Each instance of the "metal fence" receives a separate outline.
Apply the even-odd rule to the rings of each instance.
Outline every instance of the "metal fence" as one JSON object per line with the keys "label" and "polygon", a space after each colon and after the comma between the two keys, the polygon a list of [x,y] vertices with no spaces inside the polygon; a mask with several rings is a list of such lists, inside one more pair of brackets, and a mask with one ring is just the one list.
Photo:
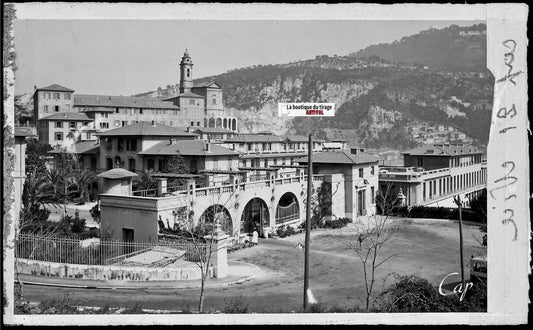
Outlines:
{"label": "metal fence", "polygon": [[207,248],[205,244],[186,241],[142,242],[102,241],[95,239],[84,240],[21,234],[16,241],[15,257],[48,262],[90,265],[114,265],[133,266],[162,267],[180,260],[195,262],[200,261],[202,256],[206,255]]}

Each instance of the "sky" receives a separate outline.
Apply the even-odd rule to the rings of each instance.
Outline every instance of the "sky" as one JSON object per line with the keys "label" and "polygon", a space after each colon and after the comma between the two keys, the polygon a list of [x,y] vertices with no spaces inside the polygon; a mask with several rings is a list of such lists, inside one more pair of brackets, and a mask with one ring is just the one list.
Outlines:
{"label": "sky", "polygon": [[380,21],[302,20],[298,21],[218,20],[50,20],[20,19],[15,21],[14,29],[17,64],[15,94],[32,93],[34,85],[44,87],[54,83],[73,89],[80,94],[129,95],[149,91],[179,82],[179,62],[187,47],[194,63],[193,78],[199,78],[223,73],[229,70],[256,65],[279,64],[313,58],[317,55],[345,55],[374,44],[389,43],[432,27],[443,28],[450,25],[469,26],[483,21]]}

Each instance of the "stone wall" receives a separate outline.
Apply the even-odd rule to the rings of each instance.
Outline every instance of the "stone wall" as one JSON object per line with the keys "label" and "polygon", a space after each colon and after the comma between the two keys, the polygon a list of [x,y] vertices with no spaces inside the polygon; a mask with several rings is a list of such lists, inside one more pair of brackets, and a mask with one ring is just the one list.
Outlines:
{"label": "stone wall", "polygon": [[[199,267],[194,264],[172,267],[153,267],[109,266],[96,266],[90,265],[70,264],[47,262],[24,259],[17,259],[17,268],[20,274],[55,277],[68,279],[101,280],[140,281],[154,281],[193,280],[200,279],[201,275]],[[209,278],[214,277],[213,267],[209,268]]]}

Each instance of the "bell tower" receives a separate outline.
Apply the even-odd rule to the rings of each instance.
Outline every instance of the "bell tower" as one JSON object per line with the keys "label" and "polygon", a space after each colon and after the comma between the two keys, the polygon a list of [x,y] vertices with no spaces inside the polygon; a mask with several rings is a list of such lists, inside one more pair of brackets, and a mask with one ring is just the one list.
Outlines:
{"label": "bell tower", "polygon": [[193,64],[190,56],[187,49],[186,49],[180,63],[180,93],[190,92],[190,91],[193,86],[192,70]]}

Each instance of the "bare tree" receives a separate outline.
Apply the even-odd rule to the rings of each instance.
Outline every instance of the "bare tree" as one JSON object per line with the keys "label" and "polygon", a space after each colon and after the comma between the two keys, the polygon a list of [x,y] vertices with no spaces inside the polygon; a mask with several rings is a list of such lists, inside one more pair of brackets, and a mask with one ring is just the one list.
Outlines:
{"label": "bare tree", "polygon": [[210,205],[199,218],[198,224],[193,222],[194,213],[191,209],[194,207],[194,203],[187,198],[183,200],[185,204],[173,210],[174,220],[174,229],[172,232],[180,238],[184,238],[192,246],[195,253],[194,257],[190,261],[194,263],[200,271],[201,275],[201,282],[199,299],[198,304],[198,311],[203,313],[206,286],[205,285],[209,277],[215,253],[224,247],[218,244],[219,235],[225,235],[228,231],[232,232],[230,217],[228,210],[230,201],[232,201],[238,190],[238,186],[236,186],[233,192],[223,199],[222,188],[218,187],[212,187],[208,188],[208,193],[211,198]]}
{"label": "bare tree", "polygon": [[364,279],[366,297],[365,301],[365,305],[367,312],[369,309],[372,295],[376,280],[376,276],[378,268],[394,257],[401,253],[395,253],[386,255],[382,255],[382,251],[385,246],[392,241],[395,235],[401,228],[401,224],[394,221],[391,217],[393,209],[398,205],[399,201],[397,197],[389,198],[393,191],[388,187],[383,191],[379,191],[376,198],[380,205],[380,214],[377,213],[362,220],[355,221],[347,233],[342,234],[338,236],[340,241],[350,250],[355,254],[362,266],[362,271]]}

